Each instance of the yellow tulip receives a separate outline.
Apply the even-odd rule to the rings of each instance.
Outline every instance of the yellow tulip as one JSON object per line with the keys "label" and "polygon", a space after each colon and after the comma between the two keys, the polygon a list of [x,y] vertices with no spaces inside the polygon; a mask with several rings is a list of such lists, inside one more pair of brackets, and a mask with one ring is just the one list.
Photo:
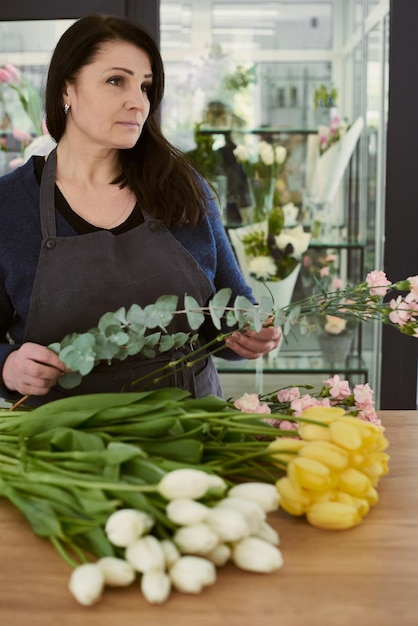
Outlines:
{"label": "yellow tulip", "polygon": [[363,472],[369,477],[373,485],[376,486],[380,478],[388,473],[389,469],[388,464],[390,458],[389,455],[383,452],[375,452],[368,456],[363,463],[359,468]]}
{"label": "yellow tulip", "polygon": [[314,526],[319,528],[341,530],[350,528],[360,523],[362,518],[354,505],[340,502],[320,502],[312,505],[306,515],[309,523]]}
{"label": "yellow tulip", "polygon": [[317,461],[307,458],[297,457],[288,464],[287,471],[287,475],[292,482],[302,488],[317,491],[327,491],[332,488],[336,481],[329,468]]}
{"label": "yellow tulip", "polygon": [[339,491],[338,490],[335,501],[353,506],[356,508],[360,516],[363,517],[369,512],[370,508],[370,504],[366,499],[353,497],[349,494]]}
{"label": "yellow tulip", "polygon": [[315,406],[304,410],[302,414],[302,418],[308,418],[313,420],[322,422],[325,424],[329,424],[338,417],[344,416],[346,412],[343,408],[337,407],[333,407]]}
{"label": "yellow tulip", "polygon": [[339,489],[355,497],[364,498],[369,492],[372,487],[371,481],[365,474],[354,468],[348,468],[339,474]]}
{"label": "yellow tulip", "polygon": [[331,437],[329,427],[325,425],[321,426],[316,424],[306,423],[300,423],[298,432],[301,438],[305,441],[331,441]]}
{"label": "yellow tulip", "polygon": [[327,441],[312,441],[306,442],[299,452],[299,456],[301,457],[313,459],[334,470],[341,470],[348,466],[348,452],[339,446]]}
{"label": "yellow tulip", "polygon": [[296,457],[298,452],[304,444],[302,440],[295,437],[278,437],[267,446],[267,451],[273,458],[279,462],[278,464],[286,464]]}
{"label": "yellow tulip", "polygon": [[303,490],[290,481],[288,477],[281,477],[276,483],[276,488],[280,496],[280,506],[290,514],[296,516],[302,516],[308,509],[310,504],[310,500]]}
{"label": "yellow tulip", "polygon": [[339,445],[348,450],[356,451],[361,449],[363,442],[362,432],[357,426],[349,422],[347,417],[337,420],[330,424],[329,428],[331,441]]}

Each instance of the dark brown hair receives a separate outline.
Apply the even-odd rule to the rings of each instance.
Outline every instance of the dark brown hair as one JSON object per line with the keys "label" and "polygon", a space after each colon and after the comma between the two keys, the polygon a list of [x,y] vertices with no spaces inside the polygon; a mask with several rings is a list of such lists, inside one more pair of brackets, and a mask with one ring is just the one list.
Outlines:
{"label": "dark brown hair", "polygon": [[59,40],[52,55],[48,73],[45,97],[46,123],[51,136],[58,142],[64,133],[66,124],[62,96],[66,81],[74,82],[81,68],[91,63],[104,44],[114,41],[126,41],[146,52],[149,57],[153,74],[152,86],[149,92],[150,113],[137,143],[132,149],[120,150],[121,174],[115,182],[123,186],[127,185],[135,194],[143,207],[154,216],[159,218],[168,226],[178,225],[183,223],[196,224],[200,217],[204,215],[209,192],[203,188],[201,181],[182,152],[173,146],[162,134],[156,113],[164,94],[164,67],[158,47],[148,32],[136,22],[112,16],[96,14],[79,19],[72,24]]}

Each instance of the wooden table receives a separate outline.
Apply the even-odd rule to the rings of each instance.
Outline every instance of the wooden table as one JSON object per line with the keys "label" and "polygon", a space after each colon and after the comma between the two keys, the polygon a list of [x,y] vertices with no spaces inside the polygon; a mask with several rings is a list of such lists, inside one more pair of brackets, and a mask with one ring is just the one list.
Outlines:
{"label": "wooden table", "polygon": [[217,583],[197,596],[173,593],[166,604],[160,606],[148,605],[135,584],[127,589],[106,590],[101,602],[93,607],[81,607],[67,592],[69,569],[46,541],[36,537],[17,511],[4,500],[0,501],[0,626],[137,626],[270,626],[418,626],[418,411],[388,412],[380,413],[390,442],[390,473],[379,484],[380,500],[359,527],[346,531],[323,531],[309,526],[304,520],[291,517],[281,510],[269,519],[281,534],[281,547],[285,562],[284,567],[273,574],[251,574],[237,569],[232,564],[219,570]]}

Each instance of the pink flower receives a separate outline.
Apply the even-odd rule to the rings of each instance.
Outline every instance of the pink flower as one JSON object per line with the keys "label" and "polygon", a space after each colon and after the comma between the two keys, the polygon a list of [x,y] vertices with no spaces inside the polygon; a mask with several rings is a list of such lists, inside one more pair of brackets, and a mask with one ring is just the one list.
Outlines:
{"label": "pink flower", "polygon": [[306,394],[299,398],[292,401],[290,407],[293,412],[294,416],[299,416],[304,410],[314,406],[319,406],[321,405],[320,401],[313,397],[308,394]]}
{"label": "pink flower", "polygon": [[298,423],[289,421],[290,420],[271,420],[275,422],[275,426],[278,426],[280,429],[285,430],[292,430],[297,431],[298,429]]}
{"label": "pink flower", "polygon": [[257,394],[251,394],[245,393],[240,398],[234,401],[234,406],[238,409],[245,413],[253,413],[266,414],[271,413],[271,410],[267,403],[261,403],[259,398]]}
{"label": "pink flower", "polygon": [[418,301],[418,275],[415,276],[411,277],[408,278],[408,279],[410,283],[411,294],[413,299],[417,301]]}
{"label": "pink flower", "polygon": [[410,308],[411,310],[409,303],[404,300],[401,295],[396,298],[390,301],[390,306],[392,310],[388,317],[393,324],[397,324],[402,327],[406,324],[411,317]]}
{"label": "pink flower", "polygon": [[365,421],[373,423],[377,425],[381,425],[381,420],[379,419],[373,406],[369,406],[359,411],[357,417],[362,420]]}
{"label": "pink flower", "polygon": [[278,392],[277,397],[279,402],[285,403],[287,402],[291,402],[299,398],[300,396],[300,392],[298,387],[292,387],[290,388],[283,389],[279,391]]}
{"label": "pink flower", "polygon": [[11,76],[10,81],[11,82],[19,82],[21,79],[21,74],[17,67],[11,64],[6,64],[4,68],[10,75]]}
{"label": "pink flower", "polygon": [[387,278],[385,272],[375,270],[367,274],[366,279],[367,284],[370,288],[370,294],[373,295],[385,296],[388,290],[387,286],[392,284]]}
{"label": "pink flower", "polygon": [[0,83],[10,83],[12,80],[12,74],[4,68],[0,68]]}
{"label": "pink flower", "polygon": [[9,169],[12,170],[16,169],[24,163],[24,159],[20,157],[16,157],[18,158],[12,159],[9,163]]}
{"label": "pink flower", "polygon": [[343,288],[344,284],[342,279],[338,277],[334,277],[332,281],[331,286],[333,290],[338,290]]}
{"label": "pink flower", "polygon": [[368,383],[363,384],[359,384],[354,387],[353,392],[355,403],[357,407],[363,410],[367,407],[373,406],[374,402],[373,397],[374,393]]}
{"label": "pink flower", "polygon": [[331,263],[336,261],[337,260],[337,256],[334,254],[327,254],[326,258],[326,262]]}
{"label": "pink flower", "polygon": [[343,400],[351,395],[351,390],[348,381],[340,379],[339,375],[336,375],[324,381],[324,385],[328,386],[330,395],[333,400]]}
{"label": "pink flower", "polygon": [[319,272],[321,278],[322,277],[329,276],[330,272],[330,271],[329,267],[325,266],[326,267],[322,267]]}

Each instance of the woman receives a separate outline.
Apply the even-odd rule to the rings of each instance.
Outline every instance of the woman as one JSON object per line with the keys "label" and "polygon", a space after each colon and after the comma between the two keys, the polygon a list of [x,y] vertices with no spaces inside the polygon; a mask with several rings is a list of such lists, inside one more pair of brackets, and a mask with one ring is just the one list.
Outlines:
{"label": "woman", "polygon": [[[136,303],[143,307],[163,295],[193,296],[202,306],[222,287],[230,286],[234,297],[239,294],[252,298],[236,263],[208,188],[185,159],[160,133],[155,114],[163,96],[164,74],[161,57],[153,39],[136,24],[111,16],[93,15],[78,20],[63,34],[51,58],[46,88],[46,124],[57,145],[48,158],[32,157],[26,164],[0,179],[0,321],[2,380],[1,396],[12,401],[23,393],[36,405],[67,394],[57,383],[66,367],[47,346],[73,332],[83,332],[95,326],[103,313]],[[130,358],[123,362],[99,364],[72,392],[77,394],[128,389],[130,383],[161,364],[159,359]],[[266,328],[257,333],[234,333],[223,355],[227,358],[256,358],[277,347],[282,332],[277,328]],[[165,386],[180,386],[197,397],[221,393],[218,376],[210,357],[206,362],[164,381]],[[206,327],[200,335],[201,344],[217,334],[215,329]],[[180,319],[170,331],[189,330]],[[166,361],[173,355],[160,357]]]}

